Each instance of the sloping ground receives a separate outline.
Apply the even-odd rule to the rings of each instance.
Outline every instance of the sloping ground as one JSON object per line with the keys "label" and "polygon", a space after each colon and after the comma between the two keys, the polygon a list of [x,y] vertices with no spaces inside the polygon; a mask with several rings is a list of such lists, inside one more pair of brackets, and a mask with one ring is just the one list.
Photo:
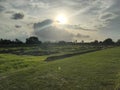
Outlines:
{"label": "sloping ground", "polygon": [[[0,84],[0,90],[120,90],[120,47],[116,47],[118,48],[113,48],[99,51],[86,54],[82,55],[75,56],[68,58],[63,59],[48,63],[42,61],[38,64],[35,65],[37,66],[31,66],[31,68],[22,69],[17,71],[1,75]],[[32,59],[34,62],[34,58],[30,58],[30,62]]]}
{"label": "sloping ground", "polygon": [[66,58],[74,56],[83,54],[93,52],[100,50],[102,49],[92,49],[94,50],[89,50],[78,52],[66,54],[60,55],[51,56],[46,58],[45,61],[48,61],[46,62],[57,60]]}
{"label": "sloping ground", "polygon": [[69,44],[65,45],[56,45],[58,44],[53,45],[41,44],[43,45],[39,45],[35,46],[36,45],[30,46],[25,46],[21,47],[23,46],[15,47],[1,47],[0,50],[0,54],[9,54],[20,55],[24,55],[39,56],[49,55],[58,54],[62,54],[67,53],[65,54],[71,53],[75,53],[79,51],[79,52],[93,50],[107,48],[104,46],[98,46],[86,45],[82,46],[84,45],[67,45]]}

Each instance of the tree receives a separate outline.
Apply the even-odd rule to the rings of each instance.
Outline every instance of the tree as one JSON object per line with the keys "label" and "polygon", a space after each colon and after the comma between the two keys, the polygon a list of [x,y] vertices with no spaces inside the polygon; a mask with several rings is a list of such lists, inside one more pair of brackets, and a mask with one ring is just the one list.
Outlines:
{"label": "tree", "polygon": [[81,43],[84,44],[84,40],[82,40]]}
{"label": "tree", "polygon": [[11,40],[3,39],[5,40],[1,39],[0,42],[1,45],[8,45],[12,43],[12,41]]}
{"label": "tree", "polygon": [[23,44],[23,42],[18,39],[15,39],[15,44]]}
{"label": "tree", "polygon": [[39,39],[37,37],[33,36],[26,39],[26,44],[41,44],[43,42],[39,41]]}
{"label": "tree", "polygon": [[99,44],[98,40],[94,40],[96,41],[92,42],[93,45],[98,45]]}
{"label": "tree", "polygon": [[62,45],[62,44],[66,44],[68,42],[64,41],[59,41],[58,43]]}
{"label": "tree", "polygon": [[120,45],[120,39],[117,39],[119,40],[115,43],[118,45]]}
{"label": "tree", "polygon": [[113,45],[114,43],[112,39],[111,38],[107,38],[109,39],[106,39],[103,41],[103,45]]}

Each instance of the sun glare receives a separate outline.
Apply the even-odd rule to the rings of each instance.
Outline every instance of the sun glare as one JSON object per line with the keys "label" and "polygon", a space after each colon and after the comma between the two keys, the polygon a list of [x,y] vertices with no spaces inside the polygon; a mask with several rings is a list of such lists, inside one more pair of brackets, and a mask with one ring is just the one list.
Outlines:
{"label": "sun glare", "polygon": [[56,21],[60,24],[66,24],[67,22],[67,17],[66,19],[65,15],[59,15],[56,17]]}

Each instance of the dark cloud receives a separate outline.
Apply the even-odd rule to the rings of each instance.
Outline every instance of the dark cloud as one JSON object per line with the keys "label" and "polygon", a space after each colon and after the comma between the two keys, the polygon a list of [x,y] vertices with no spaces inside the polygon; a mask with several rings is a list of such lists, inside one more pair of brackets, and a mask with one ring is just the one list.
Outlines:
{"label": "dark cloud", "polygon": [[15,12],[16,11],[8,10],[10,11],[5,11],[5,13],[10,14],[14,14]]}
{"label": "dark cloud", "polygon": [[6,9],[4,7],[0,5],[0,12],[4,11]]}
{"label": "dark cloud", "polygon": [[78,39],[85,38],[90,38],[90,36],[86,35],[78,34],[74,34],[67,31],[66,30],[57,28],[57,27],[50,26],[44,29],[45,30],[36,31],[34,32],[36,36],[37,35],[40,39],[47,41],[63,41],[61,40],[66,41],[71,41],[75,39],[73,38],[80,38]]}
{"label": "dark cloud", "polygon": [[38,36],[38,37],[43,39],[43,40],[58,41],[62,40],[69,41],[72,39],[71,36],[71,34],[70,34],[66,31],[58,28],[51,25],[53,22],[51,19],[47,19],[41,22],[35,23],[34,26],[34,34]]}
{"label": "dark cloud", "polygon": [[106,14],[102,16],[101,15],[101,19],[106,19],[112,17],[114,15],[112,13],[108,13]]}
{"label": "dark cloud", "polygon": [[80,34],[74,34],[70,32],[67,31],[67,30],[56,27],[51,25],[53,22],[52,20],[48,19],[41,22],[37,23],[34,24],[34,34],[39,37],[39,38],[43,40],[58,41],[64,40],[65,41],[71,41],[75,38],[89,38],[89,36]]}
{"label": "dark cloud", "polygon": [[104,13],[100,16],[100,20],[105,21],[103,22],[107,23],[111,21],[116,18],[117,18],[118,15],[114,14],[116,13],[111,13],[107,12],[107,13],[104,14]]}
{"label": "dark cloud", "polygon": [[109,8],[109,11],[114,11],[115,13],[116,10],[120,12],[120,0],[115,0],[113,5]]}
{"label": "dark cloud", "polygon": [[0,0],[0,2],[7,1],[5,0]]}
{"label": "dark cloud", "polygon": [[35,30],[35,35],[37,35],[39,37],[45,39],[43,40],[57,41],[61,41],[62,40],[67,41],[71,41],[73,36],[72,34],[64,30],[56,28],[57,27],[48,26],[50,27],[45,28],[44,30],[36,31]]}
{"label": "dark cloud", "polygon": [[90,36],[88,35],[83,35],[79,33],[75,36],[78,38],[82,38],[80,37],[85,38],[90,38]]}
{"label": "dark cloud", "polygon": [[16,28],[21,28],[23,26],[19,25],[15,25]]}
{"label": "dark cloud", "polygon": [[34,25],[34,29],[39,29],[37,30],[43,29],[48,26],[49,26],[54,22],[50,19],[47,19],[41,22],[35,23]]}
{"label": "dark cloud", "polygon": [[62,26],[64,26],[64,28],[71,29],[78,30],[91,31],[98,31],[96,30],[84,28],[79,25],[71,25],[67,24]]}
{"label": "dark cloud", "polygon": [[15,20],[19,19],[23,19],[24,18],[24,14],[22,13],[15,13],[14,15],[13,13],[12,19],[16,19]]}

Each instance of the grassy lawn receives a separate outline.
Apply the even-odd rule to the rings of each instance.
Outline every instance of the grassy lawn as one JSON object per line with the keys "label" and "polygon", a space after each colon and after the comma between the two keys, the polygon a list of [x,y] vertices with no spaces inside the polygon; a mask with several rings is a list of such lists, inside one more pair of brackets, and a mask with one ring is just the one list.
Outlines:
{"label": "grassy lawn", "polygon": [[44,59],[48,56],[20,56],[9,54],[0,54],[0,90],[120,90],[120,47],[115,47],[117,48],[113,48],[99,51],[75,56],[68,58],[63,59],[54,61],[52,62],[45,62]]}

